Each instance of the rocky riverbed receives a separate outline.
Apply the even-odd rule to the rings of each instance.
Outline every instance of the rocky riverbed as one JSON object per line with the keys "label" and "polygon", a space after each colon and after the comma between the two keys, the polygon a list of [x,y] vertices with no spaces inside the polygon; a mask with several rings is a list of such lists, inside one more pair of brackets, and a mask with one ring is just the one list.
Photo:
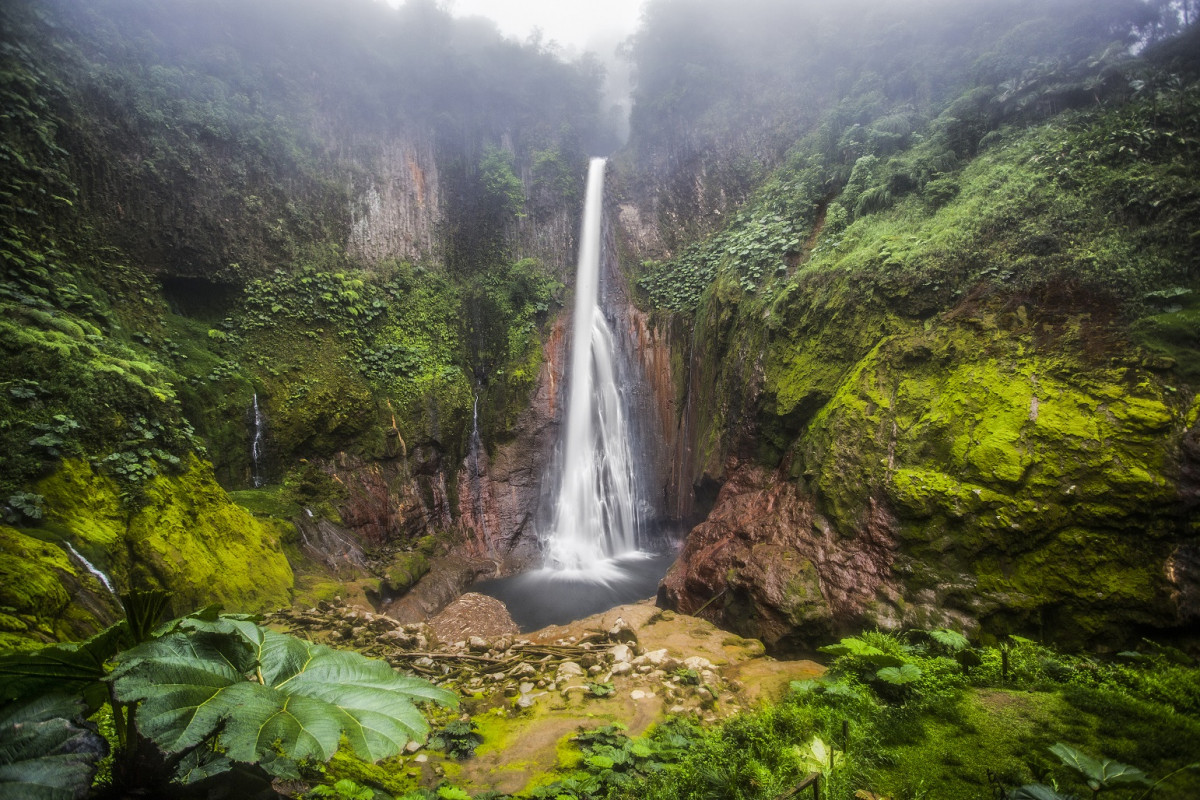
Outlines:
{"label": "rocky riverbed", "polygon": [[350,648],[388,660],[393,666],[457,691],[462,699],[459,713],[474,723],[483,739],[472,758],[456,762],[437,752],[417,748],[384,767],[432,786],[445,777],[470,790],[520,791],[571,763],[574,753],[567,740],[580,730],[620,723],[632,737],[671,715],[688,715],[708,725],[785,691],[790,681],[818,676],[824,669],[813,661],[780,661],[766,655],[761,642],[724,632],[705,620],[656,608],[650,601],[621,606],[577,622],[520,634],[498,600],[467,593],[426,623],[408,624],[338,601],[326,601],[310,609],[279,612],[268,619],[271,624],[313,640]]}

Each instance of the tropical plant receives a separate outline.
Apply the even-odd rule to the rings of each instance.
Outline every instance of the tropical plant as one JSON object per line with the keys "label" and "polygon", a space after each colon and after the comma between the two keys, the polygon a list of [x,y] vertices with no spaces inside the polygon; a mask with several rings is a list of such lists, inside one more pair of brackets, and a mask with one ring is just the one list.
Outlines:
{"label": "tropical plant", "polygon": [[1145,773],[1136,767],[1107,759],[1096,759],[1066,744],[1059,742],[1048,749],[1066,765],[1075,770],[1082,776],[1095,797],[1102,791],[1121,785],[1136,784],[1151,785]]}
{"label": "tropical plant", "polygon": [[886,667],[898,667],[904,663],[903,659],[863,640],[856,637],[842,638],[839,643],[820,647],[819,651],[839,657],[852,657],[866,662],[877,668]]}
{"label": "tropical plant", "polygon": [[79,789],[86,791],[96,770],[97,761],[107,752],[107,745],[93,727],[81,721],[85,706],[80,698],[56,694],[32,698],[6,706],[0,713],[0,781],[0,800],[54,800],[79,796]]}
{"label": "tropical plant", "polygon": [[478,746],[483,740],[475,723],[468,718],[452,721],[443,727],[433,732],[429,739],[429,748],[445,752],[449,757],[459,760],[470,758]]}
{"label": "tropical plant", "polygon": [[424,700],[454,706],[457,696],[419,679],[396,674],[386,663],[311,643],[258,626],[253,616],[220,614],[213,606],[150,630],[154,614],[166,605],[162,592],[123,595],[128,618],[83,643],[59,645],[0,657],[0,699],[25,701],[53,692],[73,694],[90,714],[105,704],[111,706],[118,741],[112,781],[121,789],[189,786],[229,772],[294,777],[302,760],[328,761],[344,739],[357,756],[373,762],[399,753],[410,740],[424,740],[429,725],[414,703]]}
{"label": "tropical plant", "polygon": [[375,793],[370,788],[362,786],[350,779],[342,779],[331,785],[318,785],[306,794],[306,798],[336,798],[340,800],[373,800]]}
{"label": "tropical plant", "polygon": [[798,746],[794,747],[794,751],[799,758],[801,770],[808,773],[815,772],[825,774],[832,771],[840,766],[844,754],[837,752],[818,735],[802,747]]}

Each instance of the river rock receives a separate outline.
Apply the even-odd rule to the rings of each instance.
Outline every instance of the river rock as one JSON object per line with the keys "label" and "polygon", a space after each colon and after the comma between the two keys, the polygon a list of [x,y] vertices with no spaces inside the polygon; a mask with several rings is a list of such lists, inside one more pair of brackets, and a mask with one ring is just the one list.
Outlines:
{"label": "river rock", "polygon": [[608,656],[611,661],[615,663],[622,663],[631,661],[633,658],[633,652],[627,644],[622,643],[616,645],[608,650]]}
{"label": "river rock", "polygon": [[484,637],[498,637],[518,632],[518,627],[511,617],[505,605],[498,599],[477,593],[466,593],[450,604],[440,613],[428,622],[439,641],[454,641],[465,640],[468,648],[474,649],[476,640],[482,643],[482,649],[476,652],[485,652],[489,647]]}
{"label": "river rock", "polygon": [[585,673],[582,667],[576,662],[567,661],[561,664],[557,670],[555,679],[556,683],[562,683],[570,681],[570,679],[583,677]]}

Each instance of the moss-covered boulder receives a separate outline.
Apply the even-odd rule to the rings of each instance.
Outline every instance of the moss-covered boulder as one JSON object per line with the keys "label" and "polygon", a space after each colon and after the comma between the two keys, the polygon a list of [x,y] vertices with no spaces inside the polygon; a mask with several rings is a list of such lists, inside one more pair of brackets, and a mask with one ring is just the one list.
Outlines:
{"label": "moss-covered boulder", "polygon": [[37,491],[45,497],[45,531],[72,542],[91,561],[111,575],[119,588],[163,588],[173,593],[176,610],[183,611],[214,602],[236,610],[261,610],[287,605],[294,577],[278,541],[278,530],[233,503],[216,482],[209,464],[192,456],[178,475],[161,475],[146,481],[137,504],[124,505],[116,482],[94,472],[86,462],[67,460],[55,474],[40,482]]}
{"label": "moss-covered boulder", "polygon": [[116,603],[102,586],[71,559],[62,547],[33,537],[17,529],[0,525],[0,650],[60,640],[80,638],[114,621],[117,615]]}

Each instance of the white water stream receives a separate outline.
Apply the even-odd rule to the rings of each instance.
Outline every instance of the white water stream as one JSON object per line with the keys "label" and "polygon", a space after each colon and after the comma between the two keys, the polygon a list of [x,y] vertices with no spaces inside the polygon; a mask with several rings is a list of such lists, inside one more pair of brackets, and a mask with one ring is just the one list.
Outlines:
{"label": "white water stream", "polygon": [[109,577],[102,571],[96,567],[75,549],[70,542],[62,542],[70,552],[92,575],[98,579],[111,594],[116,595],[115,589]]}
{"label": "white water stream", "polygon": [[253,407],[254,433],[252,441],[252,452],[253,470],[252,481],[254,488],[261,488],[264,482],[261,476],[259,464],[262,453],[263,437],[263,416],[259,406],[256,393],[253,395]]}
{"label": "white water stream", "polygon": [[548,567],[603,579],[611,574],[613,558],[637,554],[641,525],[631,435],[617,379],[616,351],[613,334],[599,305],[603,195],[605,159],[592,159],[589,168],[576,281],[572,347],[560,480],[551,528],[544,538]]}

